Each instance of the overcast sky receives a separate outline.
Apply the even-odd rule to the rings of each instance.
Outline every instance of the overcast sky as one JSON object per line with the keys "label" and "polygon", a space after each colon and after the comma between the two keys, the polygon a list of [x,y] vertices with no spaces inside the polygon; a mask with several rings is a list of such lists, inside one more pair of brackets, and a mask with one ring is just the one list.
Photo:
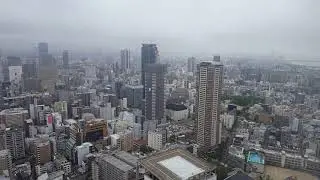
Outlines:
{"label": "overcast sky", "polygon": [[100,48],[113,51],[126,47],[139,49],[141,42],[153,42],[158,43],[160,52],[186,52],[195,53],[199,52],[216,53],[269,53],[273,51],[284,54],[303,54],[320,56],[320,0],[314,0],[0,0],[0,48],[7,49],[15,47],[20,48],[26,48],[41,41],[47,41],[50,47],[55,50],[59,48],[66,49]]}

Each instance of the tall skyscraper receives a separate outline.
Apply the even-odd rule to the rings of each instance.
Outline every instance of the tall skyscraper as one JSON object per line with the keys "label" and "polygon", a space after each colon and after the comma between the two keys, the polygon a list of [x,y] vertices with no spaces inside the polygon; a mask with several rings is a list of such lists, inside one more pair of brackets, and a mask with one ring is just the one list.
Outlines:
{"label": "tall skyscraper", "polygon": [[193,72],[193,74],[196,70],[195,63],[195,58],[194,57],[190,57],[189,59],[188,57],[188,72]]}
{"label": "tall skyscraper", "polygon": [[38,44],[38,48],[39,66],[39,75],[41,82],[41,87],[45,90],[51,93],[53,93],[55,84],[58,77],[58,71],[55,63],[55,59],[50,53],[49,55],[48,47],[48,43],[47,43],[42,42]]}
{"label": "tall skyscraper", "polygon": [[25,146],[24,142],[25,138],[23,129],[21,128],[7,128],[5,132],[5,141],[6,147],[9,151],[11,154],[12,159],[17,160],[25,157]]}
{"label": "tall skyscraper", "polygon": [[197,88],[196,111],[196,119],[195,128],[197,144],[203,147],[211,147],[216,145],[220,143],[220,106],[221,92],[223,80],[223,66],[220,62],[220,57],[216,56],[213,62],[204,62],[200,63],[197,67]]}
{"label": "tall skyscraper", "polygon": [[22,73],[23,87],[24,91],[30,92],[31,91],[40,91],[41,87],[40,88],[39,70],[38,64],[37,62],[37,58],[26,58],[23,64],[22,65]]}
{"label": "tall skyscraper", "polygon": [[48,48],[48,43],[42,42],[41,41],[38,45],[39,56],[40,56],[44,54],[48,54],[49,53]]}
{"label": "tall skyscraper", "polygon": [[[143,86],[144,86],[145,80],[145,75],[146,65],[149,64],[155,64],[158,60],[158,55],[159,57],[157,46],[156,44],[142,44],[141,51],[141,81]],[[145,93],[143,89],[143,100],[145,97]]]}
{"label": "tall skyscraper", "polygon": [[12,168],[12,163],[11,156],[9,150],[5,149],[6,150],[1,150],[0,153],[0,173],[3,173],[4,171],[8,171],[8,174],[11,178]]}
{"label": "tall skyscraper", "polygon": [[40,64],[47,65],[48,65],[52,64],[53,56],[49,54],[48,47],[48,43],[42,42],[41,41],[38,45],[38,55]]}
{"label": "tall skyscraper", "polygon": [[120,64],[121,68],[120,66],[122,72],[126,72],[129,69],[130,65],[130,51],[127,49],[123,49],[123,51],[122,49],[120,53],[121,57],[121,66]]}
{"label": "tall skyscraper", "polygon": [[162,64],[149,64],[145,66],[145,80],[144,84],[145,98],[145,116],[146,120],[158,121],[157,122],[159,125],[164,116],[165,103],[164,96],[164,75],[166,70],[166,66]]}
{"label": "tall skyscraper", "polygon": [[69,64],[69,52],[66,50],[64,50],[62,55],[63,65],[64,68],[68,68]]}
{"label": "tall skyscraper", "polygon": [[36,162],[37,165],[41,164],[42,165],[46,163],[51,161],[51,145],[49,141],[50,140],[38,139],[32,144],[32,147],[31,147],[33,155],[35,156]]}

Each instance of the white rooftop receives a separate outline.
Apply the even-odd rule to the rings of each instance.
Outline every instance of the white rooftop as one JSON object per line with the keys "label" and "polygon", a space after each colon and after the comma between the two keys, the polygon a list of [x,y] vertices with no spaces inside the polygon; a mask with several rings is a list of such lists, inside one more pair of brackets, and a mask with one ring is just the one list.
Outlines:
{"label": "white rooftop", "polygon": [[196,166],[187,160],[183,158],[180,156],[174,156],[174,157],[160,161],[158,163],[166,168],[171,171],[182,179],[187,179],[200,173],[206,171]]}

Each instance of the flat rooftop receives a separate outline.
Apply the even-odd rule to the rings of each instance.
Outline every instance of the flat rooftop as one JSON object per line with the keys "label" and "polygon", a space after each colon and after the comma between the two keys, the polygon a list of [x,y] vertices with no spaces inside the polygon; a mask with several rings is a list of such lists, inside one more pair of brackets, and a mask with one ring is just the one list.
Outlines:
{"label": "flat rooftop", "polygon": [[103,161],[104,161],[111,164],[117,168],[121,170],[126,172],[131,170],[135,168],[133,167],[117,158],[110,155],[104,155],[103,157]]}
{"label": "flat rooftop", "polygon": [[174,157],[158,162],[158,164],[160,164],[171,171],[182,179],[187,179],[197,174],[203,173],[205,170],[198,167],[193,164],[180,156],[174,156]]}
{"label": "flat rooftop", "polygon": [[142,160],[141,163],[144,168],[155,176],[159,179],[162,180],[188,179],[199,174],[212,171],[214,168],[205,162],[192,155],[192,154],[182,149],[173,149],[155,154]]}
{"label": "flat rooftop", "polygon": [[114,156],[123,161],[134,167],[136,166],[138,161],[138,157],[134,156],[131,154],[127,152],[123,151],[118,151],[120,152],[116,152],[114,155]]}

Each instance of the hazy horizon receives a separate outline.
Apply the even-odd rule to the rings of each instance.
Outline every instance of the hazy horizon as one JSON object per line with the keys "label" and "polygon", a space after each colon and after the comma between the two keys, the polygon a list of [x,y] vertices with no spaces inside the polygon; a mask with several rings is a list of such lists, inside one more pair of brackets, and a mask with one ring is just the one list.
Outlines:
{"label": "hazy horizon", "polygon": [[38,42],[49,42],[50,51],[56,52],[65,49],[81,51],[98,51],[96,50],[115,52],[123,48],[128,48],[138,51],[142,42],[158,43],[160,52],[207,53],[242,53],[269,54],[273,52],[286,55],[320,56],[320,24],[316,23],[320,13],[318,9],[320,2],[316,0],[284,0],[280,1],[274,0],[263,1],[249,0],[231,0],[225,1],[219,0],[204,0],[200,1],[190,0],[163,0],[159,1],[153,0],[97,0],[93,1],[77,0],[57,0],[53,1],[35,0],[22,1],[16,0],[5,1],[1,0],[0,13],[0,50],[5,51],[31,51]]}

